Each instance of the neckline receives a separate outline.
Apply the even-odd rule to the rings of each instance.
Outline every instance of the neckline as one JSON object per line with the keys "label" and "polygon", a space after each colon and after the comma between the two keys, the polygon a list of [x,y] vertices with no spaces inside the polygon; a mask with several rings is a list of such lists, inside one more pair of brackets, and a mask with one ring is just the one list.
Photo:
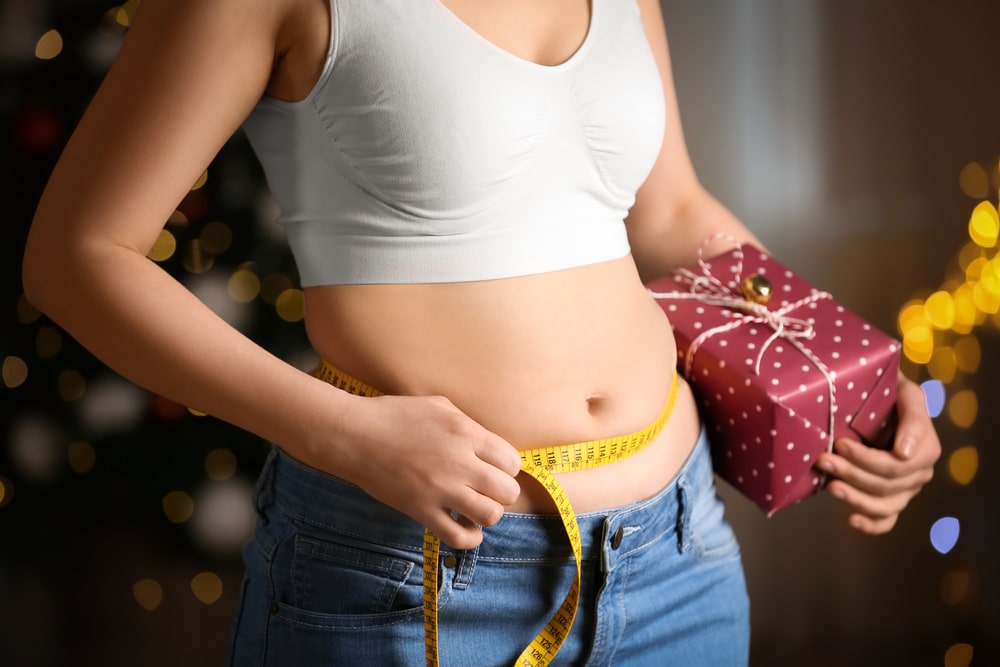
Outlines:
{"label": "neckline", "polygon": [[440,0],[431,0],[452,22],[456,23],[461,30],[483,45],[507,59],[523,66],[543,71],[559,71],[573,66],[587,51],[595,33],[598,16],[598,5],[601,0],[589,0],[590,7],[588,27],[583,40],[574,52],[561,62],[551,65],[545,65],[517,55],[500,46],[484,36],[472,27],[456,14]]}

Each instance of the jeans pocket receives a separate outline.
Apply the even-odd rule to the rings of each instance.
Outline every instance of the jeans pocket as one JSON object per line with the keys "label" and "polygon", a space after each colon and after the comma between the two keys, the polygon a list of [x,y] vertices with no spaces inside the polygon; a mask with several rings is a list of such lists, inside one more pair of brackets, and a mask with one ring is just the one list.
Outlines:
{"label": "jeans pocket", "polygon": [[695,502],[691,517],[691,537],[698,561],[704,563],[723,563],[740,557],[741,552],[737,538],[731,526],[724,516],[724,504],[714,493],[714,487],[711,494],[706,493]]}
{"label": "jeans pocket", "polygon": [[296,533],[285,540],[277,550],[271,572],[274,589],[275,602],[272,613],[289,621],[307,624],[314,627],[355,628],[402,622],[410,616],[421,619],[423,612],[422,554],[394,549],[332,535],[322,538]]}

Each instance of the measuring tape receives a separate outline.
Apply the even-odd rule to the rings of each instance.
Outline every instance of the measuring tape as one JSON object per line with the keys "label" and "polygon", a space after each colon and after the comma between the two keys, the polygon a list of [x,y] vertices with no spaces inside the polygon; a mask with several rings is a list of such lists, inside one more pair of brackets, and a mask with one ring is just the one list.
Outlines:
{"label": "measuring tape", "polygon": [[[566,639],[576,617],[580,594],[582,553],[580,533],[576,517],[566,493],[553,474],[591,468],[621,460],[642,450],[661,432],[673,409],[677,394],[678,378],[675,372],[666,405],[655,421],[642,430],[626,435],[576,443],[521,450],[521,469],[539,482],[553,500],[566,530],[575,558],[576,576],[560,607],[546,625],[522,652],[514,667],[544,667],[552,660]],[[423,543],[423,591],[425,654],[427,667],[437,667],[439,663],[438,646],[438,608],[437,604],[440,540],[426,528]],[[344,373],[323,359],[313,374],[317,378],[354,395],[374,397],[384,395],[381,391]]]}

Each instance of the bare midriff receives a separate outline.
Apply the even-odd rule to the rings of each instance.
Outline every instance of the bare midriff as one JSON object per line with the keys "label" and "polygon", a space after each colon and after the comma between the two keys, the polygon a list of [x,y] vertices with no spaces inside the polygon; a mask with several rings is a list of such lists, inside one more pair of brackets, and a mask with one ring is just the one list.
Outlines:
{"label": "bare midriff", "polygon": [[[389,394],[445,396],[466,414],[519,449],[605,438],[638,431],[654,421],[665,405],[675,367],[675,348],[671,328],[661,308],[647,295],[630,257],[557,272],[497,280],[438,284],[325,286],[306,289],[306,328],[317,353],[347,373]],[[654,495],[674,477],[697,440],[699,422],[689,388],[681,381],[676,406],[662,433],[646,448],[631,457],[599,467],[557,475],[577,513],[622,506]],[[549,513],[555,508],[539,485],[522,473],[520,498],[507,511]]]}

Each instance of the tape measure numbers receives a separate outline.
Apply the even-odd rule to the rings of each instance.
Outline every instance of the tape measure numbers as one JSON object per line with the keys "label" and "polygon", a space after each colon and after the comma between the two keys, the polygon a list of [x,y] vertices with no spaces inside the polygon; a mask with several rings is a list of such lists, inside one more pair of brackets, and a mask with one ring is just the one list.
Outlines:
{"label": "tape measure numbers", "polygon": [[[553,500],[567,533],[575,557],[576,575],[562,603],[548,623],[522,652],[514,667],[543,667],[551,661],[563,644],[574,622],[579,604],[582,556],[581,540],[575,514],[566,493],[553,474],[591,468],[621,460],[638,452],[650,444],[662,430],[672,412],[676,399],[679,378],[675,372],[666,405],[654,422],[640,431],[610,438],[530,449],[521,451],[521,469],[539,482]],[[423,586],[425,653],[427,667],[437,667],[439,663],[438,644],[438,613],[437,602],[440,540],[426,529],[423,541]],[[324,359],[314,372],[314,376],[344,391],[360,396],[375,397],[383,395],[381,391],[342,372]]]}

